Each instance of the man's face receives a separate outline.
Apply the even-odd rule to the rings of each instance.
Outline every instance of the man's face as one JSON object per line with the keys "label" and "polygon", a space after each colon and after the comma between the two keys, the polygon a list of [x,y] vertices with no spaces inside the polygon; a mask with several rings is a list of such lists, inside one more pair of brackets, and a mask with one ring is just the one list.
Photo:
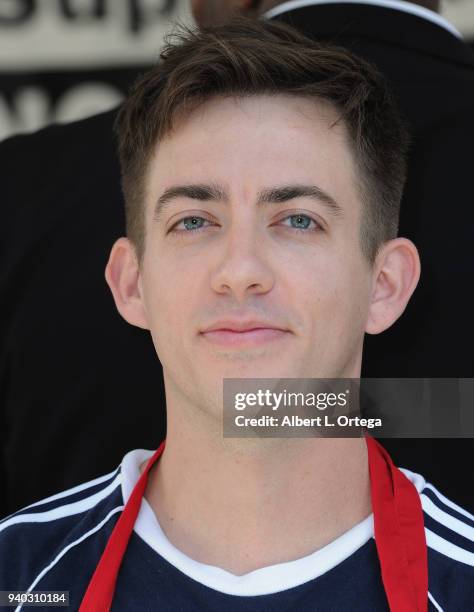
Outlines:
{"label": "man's face", "polygon": [[[148,323],[164,371],[165,383],[205,406],[220,396],[223,377],[282,378],[348,377],[359,375],[363,338],[371,295],[372,269],[362,254],[360,245],[361,201],[356,182],[356,172],[343,125],[331,126],[338,115],[325,103],[293,96],[280,95],[237,99],[213,99],[176,124],[175,130],[157,145],[147,180],[145,249],[139,284]],[[247,328],[274,327],[278,330],[205,332],[211,327],[227,329],[240,324]],[[166,202],[158,213],[160,197]]]}

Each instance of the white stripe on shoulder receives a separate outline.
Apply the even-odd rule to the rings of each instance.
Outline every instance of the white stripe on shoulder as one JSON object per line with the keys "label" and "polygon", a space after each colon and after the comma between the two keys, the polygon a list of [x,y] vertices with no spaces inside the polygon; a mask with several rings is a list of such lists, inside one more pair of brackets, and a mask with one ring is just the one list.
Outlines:
{"label": "white stripe on shoulder", "polygon": [[116,474],[118,467],[111,472],[107,474],[65,490],[41,500],[30,505],[25,508],[25,509],[60,499],[64,497],[69,496],[87,489],[100,484],[109,480]]}
{"label": "white stripe on shoulder", "polygon": [[[38,575],[26,591],[31,592],[38,583],[60,560],[70,549],[79,544],[91,535],[100,530],[102,526],[106,524],[111,517],[118,512],[122,511],[124,508],[123,504],[111,510],[108,514],[100,523],[76,540],[64,548],[49,565],[44,568]],[[15,610],[15,612],[20,612],[23,604],[20,604]]]}
{"label": "white stripe on shoulder", "polygon": [[430,592],[428,590],[428,597],[431,602],[438,612],[444,612],[443,609],[434,598]]}
{"label": "white stripe on shoulder", "polygon": [[422,493],[420,496],[423,510],[432,518],[444,526],[470,540],[474,542],[474,527],[472,527],[442,510],[428,497]]}
{"label": "white stripe on shoulder", "polygon": [[470,513],[470,512],[459,506],[446,497],[440,492],[430,483],[426,483],[425,487],[433,491],[438,498],[442,503],[468,518],[474,522],[474,515]]}
{"label": "white stripe on shoulder", "polygon": [[474,567],[474,554],[446,540],[433,532],[429,529],[425,527],[425,531],[427,546],[452,559],[466,564]]}
{"label": "white stripe on shoulder", "polygon": [[23,523],[40,523],[47,522],[85,512],[96,505],[105,498],[121,484],[121,473],[119,472],[113,481],[106,487],[93,495],[72,503],[63,505],[47,511],[38,513],[23,514],[15,515],[0,524],[0,532],[12,525]]}
{"label": "white stripe on shoulder", "polygon": [[12,516],[25,511],[31,508],[58,500],[68,496],[70,496],[87,489],[100,484],[109,480],[114,476],[119,468],[118,468],[107,474],[65,490],[40,500],[22,508],[19,510],[1,520],[0,524]]}

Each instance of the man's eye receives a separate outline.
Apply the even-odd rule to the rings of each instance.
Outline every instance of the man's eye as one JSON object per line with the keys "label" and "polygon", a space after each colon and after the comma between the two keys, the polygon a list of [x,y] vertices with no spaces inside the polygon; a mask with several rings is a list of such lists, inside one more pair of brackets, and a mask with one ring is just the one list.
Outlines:
{"label": "man's eye", "polygon": [[195,231],[203,228],[203,223],[201,222],[206,222],[208,220],[198,216],[189,216],[182,219],[174,224],[170,231],[182,232]]}
{"label": "man's eye", "polygon": [[[321,228],[320,226],[314,219],[307,215],[298,213],[299,214],[294,214],[284,218],[282,221],[290,220],[290,226],[286,226],[296,230],[309,231],[314,231]],[[311,223],[313,223],[313,227],[309,227]]]}

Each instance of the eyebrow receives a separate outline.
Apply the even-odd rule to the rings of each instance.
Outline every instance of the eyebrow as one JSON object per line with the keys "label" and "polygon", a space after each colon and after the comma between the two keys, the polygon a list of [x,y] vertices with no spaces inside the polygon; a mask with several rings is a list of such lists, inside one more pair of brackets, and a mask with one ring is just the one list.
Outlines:
{"label": "eyebrow", "polygon": [[[299,197],[309,197],[325,206],[327,212],[333,216],[338,217],[344,215],[344,210],[331,195],[315,185],[302,185],[296,184],[265,189],[259,192],[257,199],[257,205],[272,204],[270,203],[278,204],[286,202]],[[200,201],[211,201],[228,202],[230,199],[225,189],[218,185],[212,184],[191,184],[187,185],[179,185],[168,188],[164,192],[159,198],[156,205],[154,213],[154,218],[158,221],[173,200],[183,197]]]}

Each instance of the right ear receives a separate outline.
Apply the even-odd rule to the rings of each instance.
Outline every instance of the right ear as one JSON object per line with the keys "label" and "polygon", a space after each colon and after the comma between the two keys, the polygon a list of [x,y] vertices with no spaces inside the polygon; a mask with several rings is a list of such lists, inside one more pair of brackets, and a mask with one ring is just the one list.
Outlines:
{"label": "right ear", "polygon": [[123,237],[114,242],[105,271],[105,278],[112,292],[117,309],[124,319],[129,323],[144,329],[149,329],[147,321],[146,312],[141,293],[139,280],[140,278],[140,269],[138,263],[134,246],[129,239]]}

